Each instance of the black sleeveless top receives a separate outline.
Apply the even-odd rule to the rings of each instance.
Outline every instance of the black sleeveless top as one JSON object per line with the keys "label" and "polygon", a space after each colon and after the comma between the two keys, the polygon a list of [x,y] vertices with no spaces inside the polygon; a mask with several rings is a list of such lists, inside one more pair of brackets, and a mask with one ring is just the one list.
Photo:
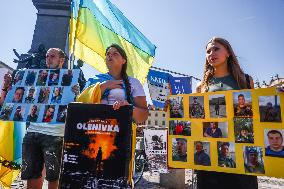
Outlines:
{"label": "black sleeveless top", "polygon": [[213,77],[209,80],[209,88],[208,92],[224,91],[231,90],[238,90],[240,89],[236,81],[232,75],[230,75],[226,76],[217,78]]}
{"label": "black sleeveless top", "polygon": [[[197,189],[252,189],[258,189],[258,185],[257,178],[256,176],[228,173],[209,171],[197,171]],[[214,77],[209,80],[209,88],[208,92],[224,91],[231,90],[240,90],[240,89],[236,81],[231,74],[227,76],[216,78]],[[249,77],[250,76],[246,75],[246,80],[249,87],[247,88],[251,88],[249,82]]]}

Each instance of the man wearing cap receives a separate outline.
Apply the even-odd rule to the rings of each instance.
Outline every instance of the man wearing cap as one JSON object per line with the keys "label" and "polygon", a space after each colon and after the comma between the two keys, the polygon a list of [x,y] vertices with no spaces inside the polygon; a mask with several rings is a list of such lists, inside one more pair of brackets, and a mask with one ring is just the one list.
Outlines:
{"label": "man wearing cap", "polygon": [[34,96],[35,88],[34,87],[30,87],[27,97],[25,99],[25,103],[34,103],[35,100]]}
{"label": "man wearing cap", "polygon": [[230,143],[226,142],[222,142],[220,146],[220,150],[219,150],[220,152],[218,156],[218,166],[225,167],[235,168],[236,167],[236,163],[235,162],[232,158],[230,153],[229,150]]}
{"label": "man wearing cap", "polygon": [[263,163],[259,162],[258,159],[258,153],[256,149],[252,147],[252,148],[247,149],[246,151],[247,155],[247,163],[245,163],[245,172],[248,173],[258,173],[263,174],[265,173]]}
{"label": "man wearing cap", "polygon": [[16,109],[15,113],[14,114],[13,121],[23,121],[23,118],[21,110],[21,106],[18,106]]}
{"label": "man wearing cap", "polygon": [[240,132],[238,136],[237,135],[237,140],[236,140],[237,142],[246,143],[253,143],[254,141],[253,137],[249,130],[247,126],[243,125],[240,130]]}

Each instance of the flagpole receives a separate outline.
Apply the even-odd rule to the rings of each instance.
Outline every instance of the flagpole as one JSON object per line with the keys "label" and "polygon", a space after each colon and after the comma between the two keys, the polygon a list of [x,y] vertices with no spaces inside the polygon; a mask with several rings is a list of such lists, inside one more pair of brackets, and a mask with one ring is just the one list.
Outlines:
{"label": "flagpole", "polygon": [[[73,46],[72,50],[73,52],[71,53],[70,60],[70,68],[68,69],[72,69],[74,66],[75,57],[74,55],[76,42],[77,36],[77,29],[79,25],[80,18],[81,12],[80,13],[81,2],[82,4],[81,0],[80,1],[79,6],[77,14],[78,15],[77,18],[75,30],[75,34],[73,40]],[[74,0],[71,1],[74,3]]]}

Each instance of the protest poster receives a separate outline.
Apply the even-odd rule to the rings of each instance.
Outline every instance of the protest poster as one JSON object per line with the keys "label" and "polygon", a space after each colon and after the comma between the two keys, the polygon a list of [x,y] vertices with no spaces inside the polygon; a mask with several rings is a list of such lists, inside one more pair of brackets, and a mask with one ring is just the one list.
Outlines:
{"label": "protest poster", "polygon": [[172,95],[183,94],[188,94],[192,93],[192,77],[176,77],[170,76],[169,78],[171,93]]}
{"label": "protest poster", "polygon": [[115,111],[111,105],[95,104],[70,103],[68,106],[65,132],[60,181],[60,188],[79,188],[127,188],[129,179],[129,169],[131,156],[132,124],[132,106],[124,106]]}
{"label": "protest poster", "polygon": [[[274,88],[261,88],[259,89],[223,91],[214,92],[176,95],[172,95],[167,98],[170,100],[170,110],[167,114],[167,119],[169,122],[168,145],[168,163],[169,167],[212,171],[232,173],[252,175],[257,175],[284,178],[284,174],[282,170],[284,169],[284,128],[283,119],[284,93],[279,92]],[[191,132],[184,132],[188,130]]]}
{"label": "protest poster", "polygon": [[147,156],[149,164],[149,170],[152,172],[167,173],[167,130],[163,129],[154,130],[148,129],[144,129],[144,140],[145,152]]}
{"label": "protest poster", "polygon": [[72,87],[78,83],[78,81],[80,70],[76,69],[71,70],[65,69],[56,70],[48,69],[26,69],[17,71],[13,79],[13,84],[6,97],[0,114],[0,119],[3,120],[37,122],[64,123],[66,115],[67,104],[74,101],[75,95],[72,91]]}
{"label": "protest poster", "polygon": [[147,77],[147,81],[150,95],[151,98],[154,106],[158,108],[164,108],[164,105],[168,95],[170,95],[169,81],[169,77],[172,76],[168,73],[152,70],[150,69]]}

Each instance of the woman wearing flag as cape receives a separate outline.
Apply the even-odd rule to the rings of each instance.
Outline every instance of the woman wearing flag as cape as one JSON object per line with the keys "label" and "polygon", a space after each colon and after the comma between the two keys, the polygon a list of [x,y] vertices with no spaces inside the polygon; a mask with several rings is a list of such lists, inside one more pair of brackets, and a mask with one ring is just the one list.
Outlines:
{"label": "woman wearing flag as cape", "polygon": [[[138,79],[128,76],[126,72],[127,68],[127,56],[124,50],[120,46],[116,44],[111,44],[106,50],[106,64],[109,72],[105,74],[101,74],[89,79],[86,89],[77,97],[77,101],[87,103],[95,103],[108,104],[113,106],[114,110],[118,110],[122,106],[129,105],[133,105],[133,118],[136,123],[140,123],[145,121],[148,116],[148,111],[146,98],[145,93],[141,84]],[[132,175],[129,175],[128,180],[131,182]],[[135,137],[135,131],[134,133],[134,139]]]}
{"label": "woman wearing flag as cape", "polygon": [[[240,66],[233,50],[230,44],[227,40],[218,37],[214,37],[206,44],[206,59],[205,64],[204,75],[202,81],[195,91],[204,93],[205,92],[210,92],[231,90],[250,89],[254,87],[253,79],[248,75],[244,73]],[[197,171],[197,188],[200,189],[224,188],[237,189],[258,189],[257,177],[255,176],[237,174],[225,173],[209,171]]]}

